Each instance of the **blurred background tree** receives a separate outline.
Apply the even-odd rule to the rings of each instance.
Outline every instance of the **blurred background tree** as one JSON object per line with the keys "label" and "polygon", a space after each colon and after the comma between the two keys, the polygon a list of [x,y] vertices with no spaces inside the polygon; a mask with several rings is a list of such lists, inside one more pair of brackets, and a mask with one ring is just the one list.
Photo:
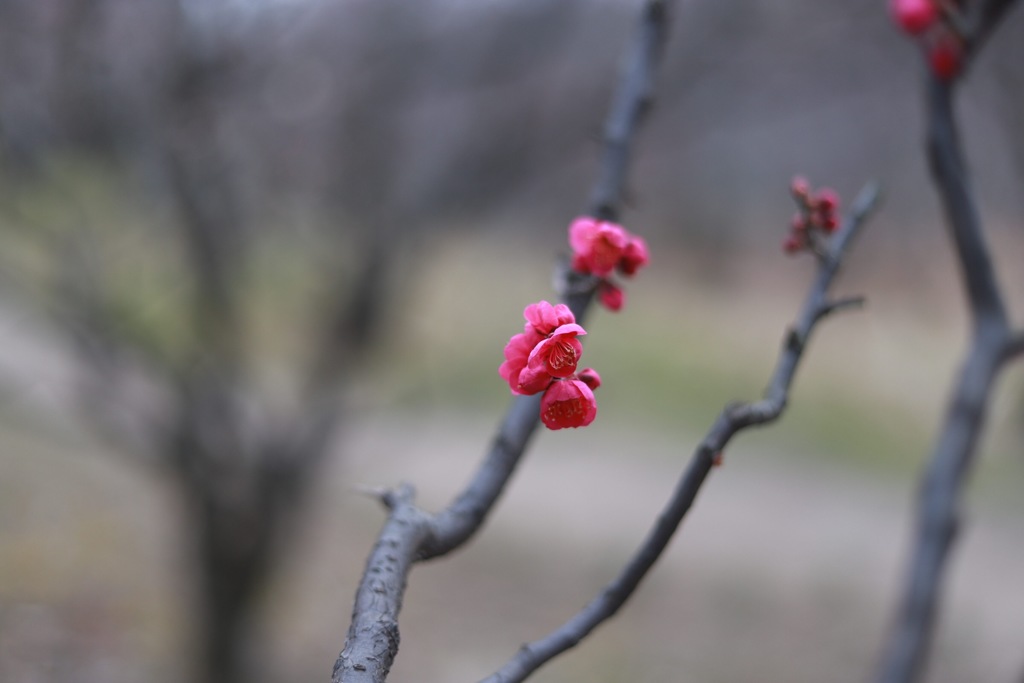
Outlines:
{"label": "blurred background tree", "polygon": [[[23,642],[31,604],[60,603],[48,582],[24,577],[61,561],[29,551],[40,537],[32,502],[49,511],[62,484],[18,453],[59,452],[72,473],[85,452],[113,450],[159,475],[131,485],[167,488],[162,508],[181,528],[158,539],[188,580],[167,582],[195,595],[177,619],[198,654],[183,660],[167,645],[150,645],[148,657],[111,654],[105,670],[99,647],[0,650],[0,678],[29,681],[45,660],[50,680],[291,680],[329,670],[345,628],[308,627],[321,659],[290,656],[266,645],[267,621],[292,625],[273,600],[276,570],[287,570],[305,533],[338,545],[337,527],[356,534],[379,519],[369,505],[365,523],[309,514],[309,499],[340,497],[331,459],[364,448],[368,424],[408,439],[388,447],[407,457],[442,424],[475,436],[472,424],[417,418],[428,408],[461,418],[498,410],[506,398],[495,375],[501,347],[524,302],[543,297],[551,260],[591,178],[601,121],[636,7],[626,0],[483,2],[358,0],[0,0],[0,369],[5,380],[0,461],[9,490],[0,506],[0,555],[11,559],[0,604],[0,641]],[[849,274],[868,291],[874,319],[845,323],[844,368],[829,368],[775,449],[836,454],[889,471],[909,472],[929,429],[950,352],[947,257],[920,150],[916,54],[888,24],[883,3],[687,2],[676,17],[654,116],[637,152],[632,228],[650,238],[662,275],[631,291],[635,314],[593,349],[622,390],[604,392],[602,409],[618,430],[640,429],[677,437],[674,415],[683,408],[701,428],[724,402],[757,386],[774,349],[777,323],[754,332],[769,310],[788,320],[790,289],[806,271],[780,267],[776,256],[791,207],[785,185],[797,170],[850,194],[866,175],[878,175],[890,197]],[[982,195],[1004,262],[1020,262],[1021,110],[1020,16],[1013,16],[977,66],[964,116]],[[82,609],[91,630],[113,602],[82,579],[79,562],[68,560],[72,594],[100,595]],[[357,537],[343,561],[320,571],[357,575],[367,543]],[[348,578],[326,584],[342,606],[352,593]],[[60,610],[56,632],[77,632],[71,610]],[[1020,435],[996,437],[999,452],[1017,451]],[[468,331],[464,310],[484,311]]]}

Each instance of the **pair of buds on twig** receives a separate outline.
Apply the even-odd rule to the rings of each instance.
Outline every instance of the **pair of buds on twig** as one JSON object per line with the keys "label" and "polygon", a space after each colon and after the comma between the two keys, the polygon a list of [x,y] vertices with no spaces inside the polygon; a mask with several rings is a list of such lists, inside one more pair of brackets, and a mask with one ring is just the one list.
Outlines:
{"label": "pair of buds on twig", "polygon": [[891,0],[890,8],[893,19],[904,32],[921,40],[929,66],[936,76],[945,81],[951,80],[959,74],[963,65],[965,52],[965,35],[963,15],[954,0]]}
{"label": "pair of buds on twig", "polygon": [[789,234],[783,243],[783,248],[786,253],[793,254],[806,250],[823,257],[825,253],[823,239],[835,231],[839,224],[839,198],[835,191],[829,188],[823,188],[813,193],[807,179],[797,175],[791,182],[790,191],[798,207],[798,211],[791,220]]}

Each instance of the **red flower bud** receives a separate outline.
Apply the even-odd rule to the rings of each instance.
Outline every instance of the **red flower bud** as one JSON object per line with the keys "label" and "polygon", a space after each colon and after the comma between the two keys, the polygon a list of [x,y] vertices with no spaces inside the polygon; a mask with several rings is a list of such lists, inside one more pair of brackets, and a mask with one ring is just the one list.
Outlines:
{"label": "red flower bud", "polygon": [[797,175],[792,179],[790,187],[791,192],[795,199],[800,200],[806,200],[810,190],[809,182],[805,177]]}
{"label": "red flower bud", "polygon": [[924,32],[937,21],[939,13],[934,0],[891,0],[890,10],[894,20],[901,29],[911,35],[917,35]]}
{"label": "red flower bud", "polygon": [[575,373],[578,360],[582,352],[582,345],[576,336],[586,334],[585,330],[579,324],[571,323],[559,327],[552,332],[550,336],[538,343],[529,354],[527,366],[531,370],[539,368],[551,376],[561,378],[568,377]]}
{"label": "red flower bud", "polygon": [[598,287],[598,294],[599,300],[604,307],[613,312],[620,311],[625,302],[625,294],[623,290],[607,280],[603,280]]}
{"label": "red flower bud", "polygon": [[839,199],[837,193],[830,188],[823,188],[818,192],[815,203],[819,211],[826,215],[836,210],[839,205]]}
{"label": "red flower bud", "polygon": [[650,259],[648,247],[644,239],[637,236],[631,236],[625,248],[621,259],[619,263],[619,269],[625,276],[632,276],[641,268],[648,264]]}
{"label": "red flower bud", "polygon": [[578,379],[586,384],[592,390],[598,389],[602,382],[600,376],[597,371],[592,368],[586,368],[578,373]]}
{"label": "red flower bud", "polygon": [[951,34],[943,33],[929,49],[928,60],[933,73],[943,81],[953,80],[959,73],[962,65],[963,49],[959,40]]}
{"label": "red flower bud", "polygon": [[596,418],[597,408],[593,393],[586,383],[576,378],[553,382],[544,393],[541,403],[541,421],[550,429],[574,428],[588,425]]}

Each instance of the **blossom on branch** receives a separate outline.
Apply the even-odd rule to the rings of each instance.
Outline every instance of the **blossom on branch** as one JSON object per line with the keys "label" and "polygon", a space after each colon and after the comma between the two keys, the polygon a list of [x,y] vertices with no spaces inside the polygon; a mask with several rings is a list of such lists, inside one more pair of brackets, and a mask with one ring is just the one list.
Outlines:
{"label": "blossom on branch", "polygon": [[541,405],[541,421],[550,429],[575,428],[589,425],[596,417],[597,405],[591,388],[581,379],[574,378],[552,383],[543,394]]}
{"label": "blossom on branch", "polygon": [[582,345],[576,335],[586,334],[585,330],[580,325],[573,323],[560,326],[552,332],[550,336],[538,343],[531,352],[528,361],[528,368],[536,367],[541,368],[553,377],[560,378],[565,378],[575,373],[578,360],[582,352]]}
{"label": "blossom on branch", "polygon": [[577,322],[571,310],[564,304],[551,305],[547,300],[528,305],[524,310],[525,331],[512,336],[504,350],[505,361],[499,366],[499,375],[507,382],[514,395],[533,395],[544,392],[541,405],[541,419],[551,429],[586,426],[593,421],[597,410],[593,392],[601,383],[600,375],[590,367],[577,373],[578,362],[583,350],[578,337],[587,333]]}
{"label": "blossom on branch", "polygon": [[542,335],[551,334],[556,328],[568,324],[575,323],[575,317],[567,305],[561,303],[553,305],[543,299],[542,301],[528,305],[524,310],[524,316],[527,320],[526,331],[532,329]]}
{"label": "blossom on branch", "polygon": [[816,193],[812,192],[809,182],[801,176],[796,176],[791,182],[790,191],[798,206],[798,211],[791,220],[789,234],[783,244],[784,251],[789,254],[794,254],[805,250],[818,251],[817,241],[835,231],[839,223],[838,216],[840,201],[835,191],[829,188],[822,188]]}
{"label": "blossom on branch", "polygon": [[579,372],[577,376],[579,380],[585,383],[591,390],[595,390],[601,385],[602,381],[600,376],[597,371],[592,368],[586,368]]}
{"label": "blossom on branch", "polygon": [[629,240],[627,232],[619,225],[589,217],[579,217],[569,225],[569,242],[574,252],[573,268],[580,272],[593,274],[602,277],[609,275],[615,270],[623,256]]}
{"label": "blossom on branch", "polygon": [[925,53],[928,64],[934,74],[943,81],[949,81],[959,76],[964,60],[964,41],[959,29],[962,24],[957,5],[952,2],[941,0],[890,0],[890,11],[894,21],[901,30],[909,35],[918,39]]}
{"label": "blossom on branch", "polygon": [[892,0],[890,10],[894,20],[902,30],[911,35],[919,35],[932,26],[939,19],[939,12],[933,0]]}
{"label": "blossom on branch", "polygon": [[499,367],[499,375],[508,382],[512,393],[519,394],[520,376],[527,365],[530,354],[536,345],[544,340],[545,336],[538,333],[532,327],[525,332],[514,335],[505,346],[504,352],[505,360]]}
{"label": "blossom on branch", "polygon": [[570,377],[576,372],[577,364],[582,351],[582,345],[576,337],[587,334],[585,329],[576,323],[573,312],[564,304],[553,305],[544,300],[527,306],[524,310],[524,317],[527,321],[523,332],[513,336],[506,345],[504,352],[505,360],[499,367],[499,375],[508,382],[513,394],[532,395],[545,390],[553,380]]}
{"label": "blossom on branch", "polygon": [[556,379],[564,379],[571,376],[575,373],[579,357],[582,353],[582,345],[576,336],[580,334],[586,334],[585,330],[576,323],[561,326],[535,345],[528,356],[526,368],[520,373],[518,385],[513,393],[532,395],[544,390]]}
{"label": "blossom on branch", "polygon": [[569,243],[573,251],[571,266],[578,273],[599,277],[597,290],[600,302],[611,311],[620,311],[625,299],[623,291],[609,280],[609,276],[616,271],[627,277],[635,275],[638,270],[648,264],[650,259],[648,247],[644,239],[631,234],[620,225],[588,216],[580,216],[569,225]]}

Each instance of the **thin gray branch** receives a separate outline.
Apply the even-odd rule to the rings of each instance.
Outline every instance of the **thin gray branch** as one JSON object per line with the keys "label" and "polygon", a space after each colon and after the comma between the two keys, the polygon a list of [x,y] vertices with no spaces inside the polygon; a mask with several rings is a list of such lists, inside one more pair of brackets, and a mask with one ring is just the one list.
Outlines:
{"label": "thin gray branch", "polygon": [[689,509],[712,468],[716,454],[720,453],[736,433],[746,428],[771,422],[777,419],[784,409],[796,370],[814,328],[827,312],[836,310],[836,306],[827,299],[828,290],[838,272],[842,256],[867,215],[877,203],[878,191],[874,185],[868,185],[855,200],[849,216],[834,239],[828,258],[820,261],[819,272],[811,288],[795,327],[788,333],[765,398],[759,402],[735,404],[726,407],[696,449],[670,499],[644,541],[616,579],[578,613],[560,627],[543,638],[524,645],[512,659],[481,683],[519,683],[541,666],[563,652],[575,646],[597,626],[615,614],[627,600],[662,553]]}
{"label": "thin gray branch", "polygon": [[628,57],[604,130],[605,143],[600,175],[591,192],[588,205],[588,214],[605,220],[617,220],[626,186],[626,178],[634,135],[653,102],[654,79],[667,36],[669,0],[648,0],[644,7],[637,38]]}
{"label": "thin gray branch", "polygon": [[[342,652],[332,672],[332,682],[384,681],[399,647],[397,619],[405,589],[405,580],[413,562],[443,555],[466,543],[481,527],[513,473],[539,423],[540,396],[516,396],[500,427],[488,454],[465,489],[447,509],[432,517],[414,507],[410,489],[393,505],[357,591],[352,623]],[[606,125],[605,149],[597,181],[590,195],[589,213],[609,220],[618,217],[633,139],[651,100],[652,85],[667,30],[668,0],[646,0],[630,61],[623,73]],[[594,284],[568,293],[564,298],[579,322],[583,320],[594,294]],[[386,573],[392,580],[374,582],[373,577]],[[390,552],[381,552],[387,538]]]}
{"label": "thin gray branch", "polygon": [[947,221],[955,246],[974,325],[991,324],[1005,324],[1006,312],[983,233],[980,219],[961,149],[952,100],[953,84],[931,77],[928,90],[929,119],[928,136],[928,153],[932,174],[946,213]]}
{"label": "thin gray branch", "polygon": [[[952,103],[953,84],[930,78],[928,98],[929,133],[928,150],[933,177],[947,214],[947,222],[959,262],[972,320],[972,338],[948,401],[944,420],[921,483],[912,553],[905,575],[894,623],[887,639],[875,680],[879,683],[911,683],[921,679],[934,632],[946,562],[960,525],[961,496],[985,421],[988,402],[1002,364],[1021,350],[1021,334],[1011,332],[967,175]],[[972,18],[975,34],[967,36],[968,45],[976,49],[995,26],[1013,1],[994,0],[976,4],[977,14]]]}

